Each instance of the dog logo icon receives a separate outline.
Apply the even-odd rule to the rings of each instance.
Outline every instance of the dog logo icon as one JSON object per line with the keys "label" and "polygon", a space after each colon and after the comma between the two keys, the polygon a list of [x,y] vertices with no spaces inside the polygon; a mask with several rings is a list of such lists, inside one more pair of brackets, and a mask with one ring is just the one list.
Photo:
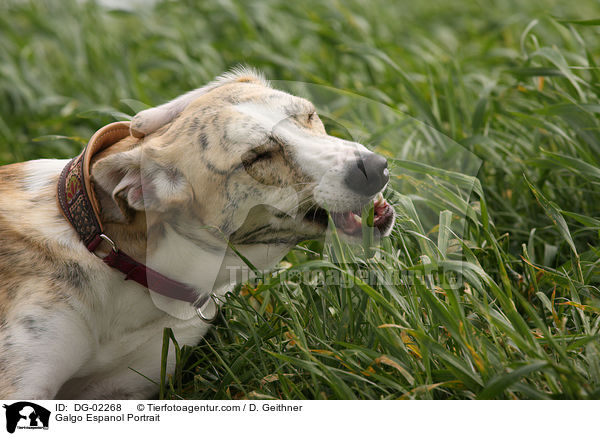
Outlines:
{"label": "dog logo icon", "polygon": [[16,429],[48,429],[50,416],[51,412],[43,407],[31,402],[19,402],[9,405],[2,405],[6,410],[6,428],[9,433],[14,433]]}

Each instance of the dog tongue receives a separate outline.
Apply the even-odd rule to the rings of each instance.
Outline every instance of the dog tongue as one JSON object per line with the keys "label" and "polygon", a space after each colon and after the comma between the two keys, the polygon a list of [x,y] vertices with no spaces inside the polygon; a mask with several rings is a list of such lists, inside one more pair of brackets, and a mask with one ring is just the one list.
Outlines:
{"label": "dog tongue", "polygon": [[362,222],[361,217],[357,214],[353,212],[345,212],[341,213],[332,213],[332,218],[336,226],[345,233],[352,235],[361,232],[362,226]]}
{"label": "dog tongue", "polygon": [[[332,218],[337,228],[349,235],[356,235],[362,231],[362,220],[359,212],[354,212],[350,211],[348,212],[336,212],[332,213]],[[375,200],[374,209],[374,219],[373,226],[379,229],[389,217],[392,212],[391,206],[380,196]]]}

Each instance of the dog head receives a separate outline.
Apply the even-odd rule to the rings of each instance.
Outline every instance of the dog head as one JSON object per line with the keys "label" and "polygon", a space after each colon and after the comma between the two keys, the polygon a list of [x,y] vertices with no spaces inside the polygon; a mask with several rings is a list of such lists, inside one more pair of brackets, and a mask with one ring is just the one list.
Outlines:
{"label": "dog head", "polygon": [[113,200],[118,207],[109,216],[115,220],[128,220],[142,210],[150,220],[169,221],[177,231],[193,239],[195,229],[214,229],[237,245],[267,244],[293,245],[302,240],[318,237],[327,229],[329,211],[339,231],[352,237],[361,233],[360,213],[364,205],[375,202],[374,226],[384,235],[390,232],[394,219],[393,209],[380,195],[389,180],[386,159],[359,144],[328,135],[314,107],[309,101],[272,88],[259,74],[246,70],[239,70],[220,77],[215,81],[161,106],[140,112],[132,120],[131,133],[134,138],[97,160],[91,173],[96,186]]}

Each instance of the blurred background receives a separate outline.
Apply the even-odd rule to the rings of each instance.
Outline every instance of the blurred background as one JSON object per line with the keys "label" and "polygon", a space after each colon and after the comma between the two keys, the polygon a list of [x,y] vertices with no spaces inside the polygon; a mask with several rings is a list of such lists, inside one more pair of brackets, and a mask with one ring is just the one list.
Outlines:
{"label": "blurred background", "polygon": [[[553,16],[572,19],[595,17],[600,11],[598,1],[578,0],[576,8],[563,1],[393,1],[368,0],[291,2],[280,0],[249,2],[231,0],[195,1],[104,0],[99,2],[67,0],[3,0],[0,5],[0,163],[40,157],[70,156],[78,148],[63,141],[49,141],[46,135],[61,135],[87,138],[101,123],[120,118],[119,113],[133,114],[138,107],[129,99],[153,106],[203,84],[235,65],[246,64],[262,70],[269,79],[305,81],[350,90],[406,112],[432,124],[457,141],[486,126],[486,111],[474,112],[480,97],[489,97],[489,104],[495,104],[494,98],[514,91],[521,77],[514,70],[527,64],[527,55],[536,49],[535,44],[566,46],[571,50],[584,43],[591,54],[599,52],[596,28],[573,39],[566,27],[548,19]],[[582,63],[571,56],[564,63]],[[524,32],[532,24],[533,37]],[[473,129],[473,114],[480,115]],[[406,82],[397,69],[406,74]]]}
{"label": "blurred background", "polygon": [[[261,300],[258,318],[242,301],[225,308],[226,323],[215,328],[207,344],[191,352],[176,383],[160,390],[208,398],[239,398],[258,391],[258,397],[301,398],[600,398],[599,298],[600,164],[600,58],[600,5],[598,1],[522,0],[404,1],[370,0],[152,1],[1,0],[0,5],[0,165],[37,158],[62,158],[76,156],[93,132],[108,122],[127,119],[141,109],[165,102],[240,64],[259,68],[268,79],[311,83],[345,90],[368,99],[380,109],[366,115],[375,126],[390,120],[377,114],[393,112],[425,128],[412,135],[406,124],[402,144],[382,143],[380,151],[389,156],[395,188],[403,187],[395,198],[400,220],[385,249],[390,258],[368,268],[422,268],[424,254],[431,261],[446,261],[450,222],[461,222],[458,244],[465,250],[461,269],[467,281],[461,295],[451,298],[451,290],[441,278],[430,286],[435,292],[422,293],[418,285],[368,291],[392,303],[373,307],[359,290],[349,296],[339,289],[300,288],[291,300],[277,300],[287,292],[280,284],[241,293]],[[437,151],[440,143],[458,145],[477,164],[444,172],[437,167],[450,159]],[[380,325],[401,325],[404,330],[384,331]],[[509,375],[521,367],[524,380]],[[427,213],[432,223],[418,223]],[[360,316],[352,312],[352,306],[361,307]],[[290,255],[289,263],[302,259]],[[245,332],[256,332],[251,341]]]}

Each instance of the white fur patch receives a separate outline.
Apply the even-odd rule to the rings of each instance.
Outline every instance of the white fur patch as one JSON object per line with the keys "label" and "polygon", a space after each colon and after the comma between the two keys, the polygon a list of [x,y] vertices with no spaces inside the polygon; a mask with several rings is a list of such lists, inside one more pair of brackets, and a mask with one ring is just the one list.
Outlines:
{"label": "white fur patch", "polygon": [[69,161],[68,159],[42,159],[38,160],[33,160],[25,163],[25,171],[24,186],[27,191],[32,191],[34,192],[48,186],[49,180],[55,177],[59,174]]}

